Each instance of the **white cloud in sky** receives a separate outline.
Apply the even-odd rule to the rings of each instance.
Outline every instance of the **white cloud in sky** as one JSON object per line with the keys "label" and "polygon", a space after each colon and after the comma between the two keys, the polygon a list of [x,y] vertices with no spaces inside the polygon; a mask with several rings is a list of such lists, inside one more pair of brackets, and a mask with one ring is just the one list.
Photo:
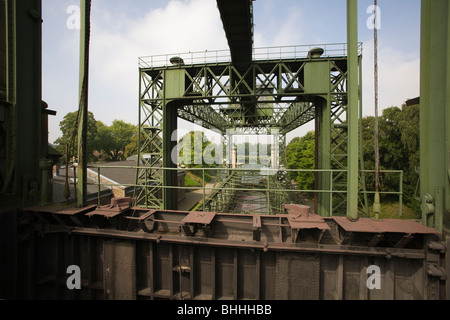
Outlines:
{"label": "white cloud in sky", "polygon": [[[89,100],[90,108],[97,119],[109,125],[115,118],[137,124],[138,112],[138,57],[142,56],[212,50],[219,50],[228,48],[216,2],[212,0],[178,0],[168,1],[158,8],[141,6],[143,11],[137,16],[131,16],[127,11],[111,10],[110,1],[93,1],[90,61],[90,89]],[[48,26],[44,23],[44,46],[44,98],[50,106],[58,111],[58,116],[50,119],[50,141],[52,142],[60,135],[59,124],[65,114],[76,110],[78,86],[78,61],[79,43],[76,31],[66,31],[58,38],[51,20]],[[379,92],[381,109],[394,105],[400,106],[409,98],[413,98],[419,95],[419,54],[410,54],[402,48],[395,48],[389,43],[381,43],[379,50]],[[305,42],[317,29],[307,22],[312,20],[311,14],[302,10],[295,2],[284,15],[276,14],[277,6],[269,1],[255,2],[255,6],[266,6],[262,16],[255,17],[255,46],[260,47],[269,46],[310,44]],[[372,113],[373,107],[373,44],[368,40],[364,43],[363,70],[363,99],[365,115]],[[59,26],[68,17],[62,4],[55,6],[60,13],[58,20]],[[289,134],[288,139],[312,129],[311,125]],[[56,15],[54,6],[44,3],[44,8]],[[323,35],[317,35],[317,39],[329,39]]]}
{"label": "white cloud in sky", "polygon": [[[408,99],[417,98],[420,94],[420,57],[401,50],[386,46],[380,46],[378,49],[378,80],[379,116],[383,109],[393,106],[401,107]],[[374,46],[373,42],[367,42],[363,44],[364,48],[363,57],[363,116],[374,115]]]}
{"label": "white cloud in sky", "polygon": [[[144,56],[182,52],[227,49],[227,44],[220,17],[215,1],[207,0],[191,0],[189,1],[171,1],[163,8],[154,9],[150,8],[143,8],[147,13],[140,18],[135,19],[125,15],[108,11],[107,3],[93,1],[91,19],[89,99],[89,107],[97,119],[109,125],[115,119],[121,119],[127,122],[137,124],[138,112],[138,57]],[[58,105],[58,117],[50,119],[50,141],[54,141],[60,134],[59,129],[59,123],[66,113],[75,111],[73,106],[77,104],[76,97],[72,96],[71,101],[67,101],[67,94],[61,90],[51,90],[49,99],[54,105]],[[73,31],[70,37],[61,42],[59,50],[78,56],[79,44]],[[53,74],[43,80],[53,88],[58,87],[58,81]],[[70,75],[65,74],[73,79],[78,77],[77,70],[72,69]],[[50,55],[56,53],[45,51],[44,47],[44,54]],[[77,80],[70,83],[77,86]],[[76,87],[71,91],[78,92]]]}
{"label": "white cloud in sky", "polygon": [[304,33],[302,30],[306,27],[304,25],[305,19],[302,10],[296,8],[292,10],[280,21],[272,16],[268,21],[262,21],[256,20],[254,39],[255,47],[285,46],[298,45],[303,43]]}
{"label": "white cloud in sky", "polygon": [[[91,59],[91,74],[94,81],[92,91],[98,90],[96,97],[90,103],[97,118],[109,123],[116,118],[125,118],[124,120],[136,123],[138,110],[138,57],[161,54],[167,54],[181,52],[225,49],[227,45],[220,18],[215,1],[205,0],[193,0],[188,2],[172,1],[164,8],[149,11],[143,18],[134,20],[129,17],[111,17],[110,13],[101,11],[96,15],[94,6],[92,36]],[[120,28],[111,29],[103,27],[120,18]],[[102,102],[107,101],[109,108]],[[107,95],[102,98],[101,94]]]}
{"label": "white cloud in sky", "polygon": [[[400,107],[409,99],[415,98],[420,95],[420,58],[404,51],[385,46],[378,49],[378,102],[379,116],[381,116],[383,109],[393,106]],[[363,116],[374,116],[375,112],[374,85],[374,45],[371,41],[363,43],[362,89],[363,95],[362,99],[363,107]],[[312,122],[288,134],[287,141],[297,136],[302,136],[309,131],[314,130],[314,123]]]}

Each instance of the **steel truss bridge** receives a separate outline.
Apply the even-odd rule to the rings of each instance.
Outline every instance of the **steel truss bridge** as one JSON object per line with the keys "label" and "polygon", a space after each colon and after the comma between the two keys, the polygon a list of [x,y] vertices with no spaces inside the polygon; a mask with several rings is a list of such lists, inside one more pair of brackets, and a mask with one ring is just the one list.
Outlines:
{"label": "steel truss bridge", "polygon": [[[311,121],[315,121],[316,131],[316,169],[341,169],[346,171],[334,178],[332,184],[335,188],[335,211],[355,219],[362,213],[366,215],[368,206],[363,173],[362,159],[359,155],[359,117],[361,113],[361,67],[362,47],[357,42],[357,33],[354,26],[355,21],[349,20],[349,44],[334,44],[318,47],[301,46],[253,49],[253,1],[218,1],[218,7],[230,48],[229,55],[223,51],[140,58],[139,79],[139,158],[145,155],[151,159],[150,165],[154,170],[143,169],[137,174],[137,182],[141,191],[137,196],[138,203],[149,208],[176,209],[175,190],[170,188],[176,186],[176,172],[168,169],[177,166],[170,158],[176,142],[172,141],[172,134],[177,128],[177,117],[221,133],[229,156],[233,147],[233,133],[271,135],[275,130],[276,134],[275,158],[271,161],[278,167],[286,146],[286,134]],[[332,216],[330,197],[322,193],[318,195],[316,212],[323,216]],[[322,172],[316,176],[318,190],[330,190],[330,178]],[[217,199],[224,198],[216,191],[212,196]],[[228,158],[228,166],[234,160]],[[207,201],[213,204],[214,198]]]}
{"label": "steel truss bridge", "polygon": [[[345,54],[345,44],[328,45],[329,51],[324,51],[324,55],[314,56],[314,47],[306,52],[304,47],[267,48],[258,50],[270,52],[265,59],[254,61],[244,68],[237,68],[233,62],[210,61],[215,57],[220,57],[220,53],[209,52],[203,63],[199,63],[197,58],[189,54],[176,57],[177,63],[160,66],[153,66],[161,57],[140,58],[140,113],[141,155],[151,155],[154,171],[142,170],[137,183],[153,181],[152,192],[146,192],[148,199],[139,198],[151,208],[174,208],[170,201],[175,197],[168,195],[165,199],[163,194],[170,194],[170,190],[166,188],[164,192],[160,192],[162,187],[169,186],[172,179],[161,171],[174,165],[169,159],[174,145],[170,133],[177,129],[175,119],[178,117],[221,133],[228,149],[232,147],[232,138],[235,133],[270,135],[276,131],[278,154],[283,155],[286,145],[286,134],[311,121],[317,120],[318,138],[319,169],[347,169],[349,152],[348,93],[348,60]],[[347,203],[347,180],[346,173],[336,177],[333,185],[343,187],[340,199],[341,204]],[[319,178],[319,189],[328,189],[329,179],[320,173]],[[330,216],[329,205],[325,199],[321,199],[321,214]],[[357,68],[361,69],[361,47],[359,47]],[[363,178],[360,174],[358,187],[364,188]],[[363,213],[368,204],[361,202],[360,208]],[[359,99],[353,107],[359,112],[360,104]],[[282,55],[276,58],[273,52],[278,52]],[[287,59],[288,54],[296,55]]]}

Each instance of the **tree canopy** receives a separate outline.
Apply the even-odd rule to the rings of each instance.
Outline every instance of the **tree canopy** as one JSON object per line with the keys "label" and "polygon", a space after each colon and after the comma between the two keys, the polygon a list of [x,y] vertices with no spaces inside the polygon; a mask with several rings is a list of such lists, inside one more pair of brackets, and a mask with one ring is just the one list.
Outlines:
{"label": "tree canopy", "polygon": [[[419,130],[419,105],[404,105],[400,108],[392,107],[384,109],[379,119],[379,136],[380,170],[403,170],[403,197],[405,204],[416,212],[420,212],[420,204],[415,198],[415,194],[418,178],[416,171],[420,161],[419,146],[420,139]],[[288,169],[314,169],[315,149],[314,132],[310,132],[303,137],[295,137],[286,148],[286,165]],[[362,119],[362,151],[365,170],[374,170],[375,166],[374,139],[375,133],[374,126],[375,118],[369,116]],[[380,179],[380,187],[382,191],[399,191],[399,176],[392,174],[381,174]],[[314,189],[314,175],[310,173],[291,173],[291,178],[296,180],[298,189]],[[375,181],[373,174],[365,174],[367,190],[374,190]]]}
{"label": "tree canopy", "polygon": [[[292,140],[291,141],[286,148],[286,154],[285,161],[288,169],[315,169],[315,135],[313,131],[307,133],[304,137],[297,137]],[[314,173],[310,172],[291,172],[290,175],[292,179],[296,180],[298,189],[306,190],[307,189],[312,190],[314,187],[314,182],[315,180]]]}
{"label": "tree canopy", "polygon": [[[125,122],[121,120],[114,120],[111,126],[107,126],[102,122],[96,120],[92,112],[88,112],[87,139],[87,148],[88,160],[90,163],[99,159],[94,155],[94,150],[103,155],[103,159],[114,161],[120,160],[125,158],[126,147],[133,142],[133,137],[137,132],[137,126]],[[55,140],[56,148],[60,153],[65,154],[66,150],[66,145],[69,145],[69,156],[77,158],[77,148],[78,142],[76,129],[77,125],[78,111],[68,113],[60,123],[60,129],[62,133],[61,137]]]}
{"label": "tree canopy", "polygon": [[208,165],[217,164],[218,160],[220,159],[216,159],[216,148],[206,136],[204,132],[200,131],[191,131],[183,136],[179,141],[178,148],[178,162],[185,165],[187,167],[205,167]]}
{"label": "tree canopy", "polygon": [[135,135],[137,130],[136,126],[125,122],[121,120],[114,120],[111,126],[107,126],[100,121],[97,122],[98,133],[96,139],[96,143],[97,151],[101,151],[107,160],[115,161],[124,159],[126,151],[127,146],[132,143],[134,134]]}
{"label": "tree canopy", "polygon": [[[77,111],[71,112],[65,115],[64,119],[60,123],[60,129],[62,133],[61,137],[54,141],[54,143],[56,146],[56,150],[62,154],[66,154],[66,145],[69,145],[69,157],[73,156],[77,157],[78,151],[78,141],[77,136],[78,132],[76,131],[78,119],[78,113]],[[87,147],[88,161],[92,161],[94,158],[93,153],[96,149],[97,126],[97,122],[92,112],[88,112],[87,131]]]}
{"label": "tree canopy", "polygon": [[[402,108],[392,107],[383,110],[382,114],[379,118],[379,139],[380,161],[380,170],[403,170],[403,197],[407,205],[416,212],[420,212],[420,204],[415,198],[415,192],[419,176],[416,171],[420,162],[420,155],[419,144],[420,140],[419,123],[419,105],[403,105]],[[374,117],[364,117],[362,124],[363,153],[365,169],[373,170],[375,166],[374,149]],[[398,176],[385,174],[380,176],[380,188],[386,191],[399,190]],[[374,182],[374,177],[368,175],[366,178],[366,185],[373,190]]]}

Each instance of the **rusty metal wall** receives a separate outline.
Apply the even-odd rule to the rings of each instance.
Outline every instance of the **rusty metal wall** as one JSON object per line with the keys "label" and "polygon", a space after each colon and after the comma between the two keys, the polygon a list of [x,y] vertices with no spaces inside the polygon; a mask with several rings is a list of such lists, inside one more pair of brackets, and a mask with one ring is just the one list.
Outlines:
{"label": "rusty metal wall", "polygon": [[[149,299],[209,299],[304,300],[372,300],[376,299],[403,300],[443,299],[438,278],[430,278],[427,274],[425,260],[394,257],[390,259],[363,256],[273,251],[266,252],[255,250],[182,244],[158,243],[151,241],[104,239],[100,237],[74,235],[70,237],[55,233],[39,241],[36,248],[36,256],[35,293],[28,298],[37,299],[116,299],[120,300]],[[82,279],[82,290],[69,290],[66,285],[67,277],[66,268],[71,265],[80,265]],[[369,290],[366,284],[369,276],[366,271],[372,263],[381,267],[381,289]]]}
{"label": "rusty metal wall", "polygon": [[[280,233],[280,226],[265,226],[275,229],[269,232],[263,228],[261,241],[256,240],[250,224],[245,223],[249,217],[224,214],[214,218],[211,223],[215,223],[213,236],[197,235],[186,236],[176,222],[189,213],[177,212],[154,212],[155,219],[159,220],[159,226],[149,233],[127,228],[93,227],[66,227],[42,221],[43,214],[32,224],[25,224],[20,234],[20,298],[39,299],[113,299],[117,300],[166,299],[185,299],[216,300],[220,299],[289,300],[394,300],[445,299],[445,274],[442,270],[445,258],[445,244],[433,234],[422,234],[406,248],[373,247],[356,243],[348,245],[334,244],[325,236],[319,244],[298,239],[296,243],[291,242],[289,228]],[[81,290],[70,290],[67,286],[68,275],[67,266],[78,265],[81,271]],[[373,265],[380,267],[380,289],[370,289],[367,285],[369,276],[367,268]],[[274,234],[285,234],[278,240],[270,239]],[[24,217],[36,218],[36,213],[27,212]],[[287,218],[283,217],[261,217],[265,219]],[[241,222],[230,221],[233,217]]]}

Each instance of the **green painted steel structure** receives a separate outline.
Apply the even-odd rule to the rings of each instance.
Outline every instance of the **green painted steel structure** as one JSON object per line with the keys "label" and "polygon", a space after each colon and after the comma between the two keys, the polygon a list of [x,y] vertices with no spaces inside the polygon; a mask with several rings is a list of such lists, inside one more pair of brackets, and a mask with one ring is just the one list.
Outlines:
{"label": "green painted steel structure", "polygon": [[[258,59],[257,50],[253,48],[253,59],[246,68],[235,66],[232,60],[241,59],[235,57],[216,60],[175,66],[158,66],[142,64],[140,70],[140,132],[142,140],[141,151],[151,150],[150,174],[137,176],[141,186],[145,178],[148,194],[146,200],[149,207],[168,208],[159,194],[164,181],[170,182],[170,175],[158,175],[158,165],[163,165],[163,155],[174,145],[163,139],[163,130],[169,131],[168,121],[176,116],[191,121],[200,120],[206,128],[215,128],[224,134],[228,128],[240,127],[249,132],[267,132],[268,128],[278,128],[280,132],[281,150],[286,133],[309,121],[317,119],[319,131],[318,137],[321,147],[318,160],[320,168],[347,168],[349,177],[342,176],[342,193],[348,217],[354,217],[355,195],[364,183],[361,176],[356,173],[358,140],[357,112],[362,108],[352,107],[360,97],[356,93],[362,84],[352,80],[358,78],[356,69],[348,67],[361,62],[358,49],[355,45],[357,38],[356,1],[349,0],[347,4],[348,10],[348,50],[340,57],[326,55],[317,59],[307,58]],[[4,141],[8,149],[7,158],[2,163],[3,184],[2,193],[8,203],[39,203],[42,186],[39,162],[29,163],[32,159],[41,159],[40,143],[33,143],[31,137],[39,138],[40,125],[29,119],[40,118],[40,84],[40,55],[31,52],[41,52],[40,1],[6,1],[2,2],[5,25],[3,34],[6,44],[3,49],[6,54],[2,110],[3,122],[7,123]],[[447,223],[449,195],[448,142],[448,72],[441,72],[443,64],[448,67],[448,33],[440,31],[448,29],[448,3],[444,1],[427,1],[423,0],[422,9],[421,143],[421,194],[424,223],[442,230]],[[306,81],[308,69],[329,69],[329,90],[321,94],[313,91],[321,86],[316,78],[313,82]],[[273,103],[252,107],[263,97],[273,99]],[[23,77],[22,67],[32,71],[33,77]],[[322,199],[318,206],[324,206],[322,213],[326,216],[327,200]],[[18,130],[18,123],[32,129],[26,133]],[[327,178],[321,177],[321,189],[326,189]],[[34,13],[24,18],[21,13],[30,10]],[[30,112],[18,111],[24,105],[30,108]],[[173,111],[171,117],[165,112],[169,109]],[[250,22],[246,30],[253,30]],[[20,32],[23,28],[34,32]],[[225,22],[226,14],[221,16]]]}
{"label": "green painted steel structure", "polygon": [[[238,129],[240,133],[271,134],[275,129],[280,135],[280,150],[284,150],[284,143],[286,134],[319,116],[319,130],[320,152],[319,169],[340,169],[347,168],[349,153],[349,129],[348,114],[350,109],[347,103],[348,60],[344,53],[338,57],[327,56],[325,51],[325,56],[315,58],[306,56],[289,59],[255,61],[242,73],[229,62],[220,62],[200,64],[180,64],[164,66],[140,67],[140,132],[141,136],[140,163],[144,162],[144,156],[151,156],[151,166],[153,170],[143,170],[138,177],[138,184],[145,188],[146,200],[139,196],[141,203],[151,208],[168,208],[174,205],[164,201],[164,186],[171,186],[169,175],[175,172],[161,169],[175,167],[169,160],[174,146],[171,133],[176,129],[175,117],[202,124],[205,127],[215,129],[225,135]],[[347,188],[347,178],[345,174],[336,177],[341,183],[340,203],[345,207]],[[358,93],[359,85],[357,81],[356,99],[356,129],[352,134],[356,135],[356,151],[358,151],[358,120],[359,100]],[[330,216],[328,205],[321,202],[322,215]],[[324,173],[320,178],[324,190],[329,179]],[[361,56],[357,53],[357,76]],[[246,87],[246,92],[242,93],[240,87]],[[358,152],[356,152],[356,163],[358,166]],[[255,108],[247,108],[250,103]],[[336,180],[334,186],[340,186]],[[358,188],[355,196],[358,200]]]}
{"label": "green painted steel structure", "polygon": [[[216,130],[222,134],[229,151],[232,147],[232,135],[236,130],[242,134],[271,134],[278,131],[278,154],[284,154],[286,134],[316,118],[318,169],[345,169],[346,171],[332,178],[336,193],[334,199],[324,194],[318,194],[318,212],[324,216],[332,216],[331,207],[338,213],[345,214],[352,219],[357,219],[359,213],[367,213],[367,196],[358,192],[364,189],[364,180],[359,161],[359,127],[361,100],[361,85],[360,80],[362,51],[357,38],[357,0],[348,0],[348,44],[338,44],[318,47],[286,47],[253,49],[252,1],[219,1],[218,6],[230,48],[230,57],[224,56],[222,52],[205,52],[203,58],[201,53],[174,56],[140,58],[139,81],[139,111],[140,143],[138,165],[145,163],[144,156],[150,159],[152,170],[141,170],[137,177],[137,184],[141,187],[138,195],[138,203],[149,208],[176,209],[176,198],[169,187],[174,186],[176,171],[163,168],[175,168],[171,155],[176,143],[172,139],[177,117]],[[330,174],[321,171],[318,175],[318,190],[329,190]],[[235,18],[233,12],[240,12]]]}
{"label": "green painted steel structure", "polygon": [[420,130],[420,194],[422,203],[423,223],[440,231],[449,232],[450,228],[450,90],[450,6],[447,0],[422,0],[421,65]]}
{"label": "green painted steel structure", "polygon": [[0,158],[0,212],[4,209],[33,204],[40,201],[42,187],[47,185],[42,179],[42,171],[48,170],[48,166],[45,166],[46,151],[41,142],[41,123],[44,116],[41,90],[41,50],[41,22],[41,0],[29,0],[19,1],[5,0],[0,2],[2,14],[1,28],[2,40],[2,90],[0,105],[1,151],[5,156]]}
{"label": "green painted steel structure", "polygon": [[359,124],[358,117],[359,96],[358,94],[359,82],[358,78],[359,74],[358,69],[358,47],[357,49],[358,37],[357,0],[347,0],[347,25],[348,65],[348,110],[347,114],[348,134],[348,147],[347,167],[348,171],[347,184],[347,217],[352,220],[358,219],[358,179],[359,165],[358,161],[359,149],[358,136],[359,132],[358,128]]}

